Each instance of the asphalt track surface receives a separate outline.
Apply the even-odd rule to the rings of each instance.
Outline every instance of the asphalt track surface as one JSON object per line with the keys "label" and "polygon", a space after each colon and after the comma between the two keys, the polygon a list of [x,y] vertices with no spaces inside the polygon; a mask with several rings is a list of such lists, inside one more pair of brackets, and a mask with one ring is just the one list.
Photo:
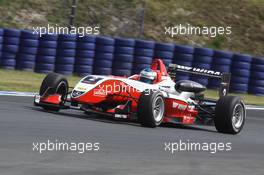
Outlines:
{"label": "asphalt track surface", "polygon": [[[217,133],[213,127],[209,126],[194,126],[190,127],[178,126],[164,126],[153,129],[144,128],[135,123],[123,122],[110,120],[99,116],[88,116],[79,111],[68,110],[57,113],[44,112],[41,108],[32,106],[32,97],[18,97],[0,96],[0,174],[9,175],[26,174],[24,175],[59,174],[65,175],[80,174],[97,174],[95,175],[114,174],[122,175],[131,174],[151,174],[172,175],[176,174],[201,175],[213,174],[230,175],[258,175],[264,175],[264,111],[258,111],[248,110],[248,115],[243,131],[238,135],[229,135]],[[67,151],[46,151],[41,154],[35,150],[33,151],[33,142],[47,142],[47,140],[55,141],[80,142],[100,142],[100,147],[99,151],[87,152],[83,154]],[[178,140],[202,143],[207,141],[208,143],[215,142],[232,143],[232,151],[220,151],[214,154],[207,151],[177,151],[172,154],[164,149],[164,142],[180,142]]]}

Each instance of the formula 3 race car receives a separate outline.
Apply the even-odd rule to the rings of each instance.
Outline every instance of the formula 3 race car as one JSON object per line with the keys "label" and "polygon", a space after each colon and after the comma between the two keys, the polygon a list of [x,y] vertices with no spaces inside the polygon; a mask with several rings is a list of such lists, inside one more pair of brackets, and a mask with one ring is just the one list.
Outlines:
{"label": "formula 3 race car", "polygon": [[[171,122],[181,124],[191,124],[202,123],[209,120],[213,121],[218,132],[224,133],[235,134],[239,133],[243,127],[245,120],[246,112],[244,103],[240,97],[228,95],[231,74],[216,71],[173,64],[170,64],[167,70],[161,59],[154,59],[150,68],[143,69],[138,76],[138,74],[128,77],[93,75],[88,75],[80,80],[74,88],[70,90],[67,79],[62,75],[55,73],[51,73],[46,76],[43,81],[40,88],[39,95],[34,96],[34,104],[43,108],[49,111],[58,111],[62,109],[78,109],[86,112],[107,115],[119,119],[129,119],[138,121],[142,126],[154,128],[162,123]],[[204,97],[204,91],[207,89],[202,85],[196,82],[188,80],[174,81],[178,71],[213,78],[218,78],[221,82],[219,86],[219,100],[208,99]]]}

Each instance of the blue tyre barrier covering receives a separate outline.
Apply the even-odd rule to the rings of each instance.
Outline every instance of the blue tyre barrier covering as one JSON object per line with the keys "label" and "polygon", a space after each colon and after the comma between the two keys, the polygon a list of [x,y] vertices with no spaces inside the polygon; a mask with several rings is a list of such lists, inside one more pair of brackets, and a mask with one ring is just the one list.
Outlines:
{"label": "blue tyre barrier covering", "polygon": [[35,62],[30,61],[26,61],[22,60],[24,61],[17,61],[16,64],[16,69],[23,70],[32,71],[33,70],[35,66]]}
{"label": "blue tyre barrier covering", "polygon": [[96,67],[111,68],[112,66],[112,61],[110,60],[96,60],[96,62],[94,64],[95,68]]}
{"label": "blue tyre barrier covering", "polygon": [[66,64],[66,65],[70,64],[74,64],[75,62],[75,57],[59,57],[59,55],[56,59],[56,63],[61,64]]}
{"label": "blue tyre barrier covering", "polygon": [[97,61],[98,60],[113,60],[114,56],[113,53],[99,53],[97,52],[95,57]]}
{"label": "blue tyre barrier covering", "polygon": [[174,44],[168,43],[156,43],[155,46],[154,54],[154,58],[158,58],[163,60],[164,63],[167,67],[171,62],[172,64],[172,60],[174,56]]}
{"label": "blue tyre barrier covering", "polygon": [[113,38],[100,36],[96,38],[96,45],[94,62],[93,73],[95,74],[104,75],[105,72],[107,76],[108,75],[111,74],[112,71],[112,67],[114,55],[115,41]]}
{"label": "blue tyre barrier covering", "polygon": [[16,29],[4,29],[4,36],[13,37],[18,37],[19,38],[21,34],[21,31]]}
{"label": "blue tyre barrier covering", "polygon": [[150,67],[154,54],[155,42],[151,41],[141,40],[136,40],[135,45],[134,55],[133,66],[132,74],[138,73],[143,69],[149,67]]}
{"label": "blue tyre barrier covering", "polygon": [[102,75],[110,75],[112,73],[112,69],[110,68],[97,67],[93,67],[93,74]]}
{"label": "blue tyre barrier covering", "polygon": [[247,77],[244,77],[233,75],[232,76],[232,81],[234,84],[239,83],[244,84],[248,84],[249,83],[249,79],[251,78]]}
{"label": "blue tyre barrier covering", "polygon": [[20,41],[20,38],[16,37],[10,37],[4,36],[3,41],[4,44],[11,45],[19,45]]}
{"label": "blue tyre barrier covering", "polygon": [[115,40],[109,37],[98,36],[96,39],[96,44],[105,46],[105,45],[109,46],[113,46],[115,42]]}
{"label": "blue tyre barrier covering", "polygon": [[264,87],[262,86],[252,86],[249,88],[249,92],[253,93],[255,95],[264,96]]}
{"label": "blue tyre barrier covering", "polygon": [[79,42],[82,43],[95,43],[96,41],[96,35],[87,35],[83,36],[78,36],[77,39],[78,44]]}
{"label": "blue tyre barrier covering", "polygon": [[67,75],[69,75],[73,73],[75,60],[76,46],[77,35],[64,34],[60,34],[58,37],[57,52],[55,67],[55,72]]}
{"label": "blue tyre barrier covering", "polygon": [[3,45],[2,47],[2,51],[12,53],[17,53],[19,49],[19,46],[17,45]]}
{"label": "blue tyre barrier covering", "polygon": [[40,40],[39,43],[39,47],[42,48],[57,48],[57,41],[52,41],[44,40]]}
{"label": "blue tyre barrier covering", "polygon": [[264,58],[254,57],[252,59],[251,72],[249,84],[249,92],[255,95],[259,95],[263,96],[264,94]]}
{"label": "blue tyre barrier covering", "polygon": [[131,70],[133,66],[133,63],[119,62],[119,64],[113,64],[113,70],[118,69],[124,69]]}
{"label": "blue tyre barrier covering", "polygon": [[73,69],[77,70],[74,72],[76,73],[80,76],[85,76],[91,74],[92,74],[93,68],[92,66],[84,65],[75,65],[75,68]]}
{"label": "blue tyre barrier covering", "polygon": [[131,70],[129,69],[113,69],[112,73],[113,75],[126,76],[126,77],[131,75]]}
{"label": "blue tyre barrier covering", "polygon": [[75,49],[76,47],[76,42],[66,41],[61,41],[60,43],[59,41],[57,48],[60,49]]}
{"label": "blue tyre barrier covering", "polygon": [[58,41],[64,41],[75,42],[77,39],[77,35],[71,34],[62,34],[58,35]]}
{"label": "blue tyre barrier covering", "polygon": [[19,54],[17,55],[16,62],[16,69],[23,70],[33,71],[35,67],[36,58],[36,54],[38,50],[39,40],[39,36],[33,34],[33,31],[27,31],[23,30],[21,32],[19,48]]}
{"label": "blue tyre barrier covering", "polygon": [[57,52],[57,45],[58,35],[56,34],[43,34],[39,39],[38,51],[37,54],[36,59],[35,72],[42,73],[49,73],[54,71],[55,67],[56,58]]}
{"label": "blue tyre barrier covering", "polygon": [[214,55],[214,51],[212,49],[206,48],[195,48],[194,53],[195,55],[200,56],[205,56],[212,57]]}
{"label": "blue tyre barrier covering", "polygon": [[36,63],[39,64],[43,64],[41,63],[46,64],[55,64],[56,58],[56,56],[52,56],[42,55],[37,55],[36,58]]}
{"label": "blue tyre barrier covering", "polygon": [[248,84],[236,83],[232,83],[231,81],[230,88],[230,92],[241,93],[246,93],[248,90]]}
{"label": "blue tyre barrier covering", "polygon": [[1,51],[2,49],[2,54],[1,58],[0,67],[4,68],[5,69],[14,69],[16,65],[16,54],[18,53],[20,40],[21,31],[20,30],[12,29],[4,29],[3,34],[2,32],[3,39],[2,43],[4,43],[0,46],[2,46]]}
{"label": "blue tyre barrier covering", "polygon": [[58,35],[56,34],[43,34],[40,38],[40,40],[47,41],[57,41],[58,39]]}
{"label": "blue tyre barrier covering", "polygon": [[115,38],[115,45],[116,47],[119,46],[133,48],[135,45],[135,40],[133,39],[119,38]]}
{"label": "blue tyre barrier covering", "polygon": [[39,44],[38,40],[28,39],[21,39],[20,41],[20,45],[24,47],[38,47],[38,42]]}
{"label": "blue tyre barrier covering", "polygon": [[92,50],[77,50],[76,53],[76,58],[91,58],[89,59],[94,58],[95,54],[96,53]]}
{"label": "blue tyre barrier covering", "polygon": [[215,49],[213,57],[218,58],[222,58],[231,59],[233,57],[233,53],[231,52],[216,50]]}
{"label": "blue tyre barrier covering", "polygon": [[134,59],[135,59],[134,63],[139,64],[151,64],[152,62],[152,57],[139,56],[135,56]]}
{"label": "blue tyre barrier covering", "polygon": [[81,42],[77,43],[77,50],[90,50],[94,51],[95,49],[95,43],[88,43]]}
{"label": "blue tyre barrier covering", "polygon": [[2,51],[3,40],[3,36],[4,30],[0,28],[0,67],[1,65]]}
{"label": "blue tyre barrier covering", "polygon": [[136,48],[153,49],[155,48],[155,42],[151,41],[143,40],[136,40],[135,45]]}
{"label": "blue tyre barrier covering", "polygon": [[[213,59],[211,65],[212,65],[211,68],[212,70],[219,71],[225,73],[230,73],[231,71],[231,67],[233,55],[233,53],[224,51],[215,50],[213,55]],[[211,89],[219,88],[220,82],[220,80],[212,79],[210,79],[208,86],[208,88],[213,88]]]}
{"label": "blue tyre barrier covering", "polygon": [[75,49],[64,49],[60,48],[62,49],[57,49],[57,56],[70,57],[75,57],[75,53],[76,53]]}
{"label": "blue tyre barrier covering", "polygon": [[90,35],[86,35],[86,36],[77,38],[76,53],[75,61],[74,70],[75,73],[80,76],[84,76],[90,74],[92,74],[93,69],[93,65],[94,61],[96,44],[95,45],[96,40],[96,36]]}
{"label": "blue tyre barrier covering", "polygon": [[96,52],[99,53],[99,52],[106,53],[113,53],[114,51],[114,46],[104,45],[96,45]]}
{"label": "blue tyre barrier covering", "polygon": [[194,58],[192,54],[177,53],[175,53],[174,56],[173,62],[181,61],[188,62],[192,62]]}
{"label": "blue tyre barrier covering", "polygon": [[[231,92],[242,93],[246,93],[248,90],[248,84],[250,76],[250,69],[251,65],[252,57],[248,55],[236,54],[233,57],[232,65],[231,69],[231,73],[232,73],[230,90]],[[248,81],[245,80],[248,79]]]}
{"label": "blue tyre barrier covering", "polygon": [[29,39],[38,40],[39,38],[39,34],[38,34],[33,31],[29,30],[22,30],[21,33],[20,37],[22,38],[20,39]]}
{"label": "blue tyre barrier covering", "polygon": [[133,55],[134,53],[134,48],[132,47],[119,46],[115,46],[115,54],[124,54]]}
{"label": "blue tyre barrier covering", "polygon": [[55,64],[41,63],[37,63],[35,66],[35,72],[40,73],[47,73],[45,74],[52,72],[53,72],[53,71],[55,68]]}
{"label": "blue tyre barrier covering", "polygon": [[[212,59],[213,53],[214,53],[212,49],[206,48],[195,48],[194,51],[194,57],[192,67],[194,67],[204,69],[210,70],[211,69],[211,65],[213,58]],[[209,78],[204,76],[194,75],[192,75],[190,79],[194,81],[196,81],[201,84],[205,86],[207,86],[209,82]]]}
{"label": "blue tyre barrier covering", "polygon": [[36,55],[38,51],[38,48],[36,47],[25,47],[21,46],[19,49],[19,52],[27,54]]}
{"label": "blue tyre barrier covering", "polygon": [[190,46],[180,45],[178,45],[176,44],[174,49],[175,53],[180,53],[189,54],[193,54],[194,52],[194,48]]}
{"label": "blue tyre barrier covering", "polygon": [[75,65],[77,66],[78,65],[83,66],[81,65],[89,66],[93,66],[94,59],[92,58],[84,58],[79,57],[75,58]]}
{"label": "blue tyre barrier covering", "polygon": [[252,59],[253,58],[249,55],[235,54],[233,57],[233,61],[236,62],[242,62],[251,63]]}
{"label": "blue tyre barrier covering", "polygon": [[17,61],[23,60],[21,61],[29,62],[33,62],[34,64],[36,56],[37,55],[29,54],[19,53],[16,55]]}
{"label": "blue tyre barrier covering", "polygon": [[156,43],[155,46],[155,50],[160,51],[164,51],[173,52],[175,48],[175,45],[170,43]]}
{"label": "blue tyre barrier covering", "polygon": [[122,76],[130,76],[132,72],[134,56],[135,48],[134,50],[135,43],[136,43],[134,39],[116,38],[115,39],[115,47],[113,63],[112,69],[112,73],[113,75]]}

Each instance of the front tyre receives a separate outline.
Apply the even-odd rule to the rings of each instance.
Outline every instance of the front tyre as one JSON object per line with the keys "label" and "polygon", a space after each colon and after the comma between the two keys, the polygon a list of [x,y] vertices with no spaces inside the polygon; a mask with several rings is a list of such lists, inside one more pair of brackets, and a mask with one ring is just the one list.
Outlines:
{"label": "front tyre", "polygon": [[152,90],[147,90],[142,93],[139,99],[138,106],[138,118],[142,126],[149,127],[153,128],[160,125],[162,122],[164,117],[165,105],[163,96],[161,92]]}
{"label": "front tyre", "polygon": [[[67,97],[68,91],[68,82],[66,78],[63,75],[55,73],[49,73],[44,79],[41,85],[39,93],[41,96],[45,94],[54,95],[52,94],[57,94],[61,95],[61,105],[63,105],[64,104]],[[60,108],[58,107],[53,106],[43,105],[43,109],[51,111],[59,111]]]}
{"label": "front tyre", "polygon": [[219,99],[216,105],[215,112],[215,116],[214,120],[215,126],[218,132],[232,134],[238,134],[242,129],[245,121],[246,113],[245,106],[241,98],[240,97],[232,96],[224,96]]}

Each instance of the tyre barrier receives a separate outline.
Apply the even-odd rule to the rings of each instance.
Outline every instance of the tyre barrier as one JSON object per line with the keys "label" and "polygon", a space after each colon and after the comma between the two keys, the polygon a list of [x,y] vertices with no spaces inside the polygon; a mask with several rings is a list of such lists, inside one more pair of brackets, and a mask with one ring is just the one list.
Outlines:
{"label": "tyre barrier", "polygon": [[[214,51],[212,49],[206,48],[195,48],[194,51],[194,57],[192,67],[198,67],[196,68],[206,69],[210,70],[211,68],[211,64],[213,59],[212,55],[213,56]],[[192,75],[190,78],[190,79],[199,83],[205,86],[207,86],[209,82],[209,78],[207,77],[196,75]]]}
{"label": "tyre barrier", "polygon": [[71,75],[73,73],[75,60],[76,46],[77,35],[67,34],[60,34],[58,37],[57,50],[55,66],[55,72],[67,75]]}
{"label": "tyre barrier", "polygon": [[145,68],[150,67],[154,54],[155,43],[154,41],[140,40],[136,40],[135,45],[134,57],[133,66],[132,74],[139,74],[141,70]]}
{"label": "tyre barrier", "polygon": [[154,58],[159,58],[163,60],[163,61],[167,68],[171,62],[172,63],[173,58],[174,54],[174,44],[170,43],[156,43],[155,45],[154,54]]}
{"label": "tyre barrier", "polygon": [[93,65],[93,74],[104,75],[108,75],[112,74],[112,64],[114,52],[114,47],[115,41],[114,39],[109,37],[105,37],[99,36],[100,37],[96,37],[96,43],[95,56]]}
{"label": "tyre barrier", "polygon": [[16,57],[19,47],[21,31],[16,29],[4,29],[2,33],[3,38],[2,50],[1,63],[1,67],[5,69],[15,69],[16,65]]}
{"label": "tyre barrier", "polygon": [[[189,46],[183,45],[175,45],[174,55],[173,62],[173,63],[186,66],[192,66],[192,64],[194,57],[194,48]],[[178,73],[176,76],[176,81],[183,80],[188,80],[190,79],[190,75],[187,73]]]}
{"label": "tyre barrier", "polygon": [[241,93],[247,93],[248,89],[248,85],[250,76],[250,70],[252,58],[250,55],[234,54],[232,63],[231,72],[232,76],[231,79],[230,88],[230,92]]}
{"label": "tyre barrier", "polygon": [[74,71],[77,75],[82,76],[92,74],[93,68],[94,59],[95,55],[96,37],[92,35],[88,35],[86,36],[77,38],[76,53],[75,60]]}
{"label": "tyre barrier", "polygon": [[38,51],[36,57],[36,59],[35,72],[42,73],[46,73],[46,74],[54,71],[55,70],[55,66],[57,51],[57,45],[58,35],[56,34],[43,34],[39,39],[39,44]]}
{"label": "tyre barrier", "polygon": [[248,92],[249,92],[256,95],[263,96],[264,96],[264,62],[264,58],[257,57],[253,57],[252,60],[251,69],[251,73],[249,83],[249,87]]}
{"label": "tyre barrier", "polygon": [[[229,73],[231,71],[231,67],[233,55],[233,53],[225,51],[223,51],[215,50],[213,56],[212,64],[211,69],[217,71],[219,71],[225,73]],[[214,89],[218,88],[220,84],[220,80],[214,79],[213,78],[209,80],[208,88]]]}
{"label": "tyre barrier", "polygon": [[33,71],[35,67],[36,58],[37,50],[38,52],[39,39],[39,35],[35,34],[33,34],[33,31],[22,30],[21,32],[19,49],[19,53],[17,54],[16,61],[16,69],[22,70]]}
{"label": "tyre barrier", "polygon": [[0,28],[0,66],[1,64],[2,52],[3,40],[3,36],[4,30]]}
{"label": "tyre barrier", "polygon": [[112,74],[118,76],[129,76],[131,75],[131,71],[133,67],[134,53],[135,40],[133,39],[119,38],[115,38],[115,48],[113,62],[112,70]]}
{"label": "tyre barrier", "polygon": [[[248,92],[257,95],[264,95],[264,58],[256,57],[252,58],[248,55],[238,54],[234,54],[230,52],[214,50],[207,48],[194,48],[189,46],[167,43],[163,43],[144,40],[138,40],[126,38],[113,38],[109,37],[88,35],[83,37],[74,35],[49,34],[45,34],[41,36],[34,35],[33,31],[12,29],[0,29],[0,67],[6,69],[12,69],[33,70],[40,73],[47,73],[55,71],[67,75],[74,73],[81,76],[89,74],[101,74],[105,75],[110,74],[122,76],[128,76],[135,73],[139,73],[143,69],[149,67],[153,58],[162,58],[167,67],[169,63],[176,63],[182,65],[214,70],[222,72],[232,72],[230,88],[231,92],[236,92],[243,93]],[[219,87],[220,81],[203,77],[197,77],[189,74],[181,73],[177,73],[177,80],[186,79],[194,80],[213,89]]]}

